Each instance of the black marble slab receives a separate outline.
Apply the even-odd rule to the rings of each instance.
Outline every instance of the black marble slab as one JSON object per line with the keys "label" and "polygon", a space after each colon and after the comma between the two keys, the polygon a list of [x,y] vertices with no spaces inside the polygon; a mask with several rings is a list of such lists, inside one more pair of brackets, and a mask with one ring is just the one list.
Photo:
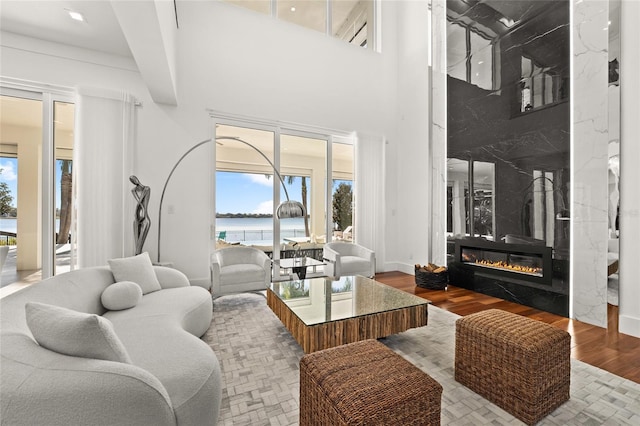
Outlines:
{"label": "black marble slab", "polygon": [[[566,317],[569,317],[569,290],[567,277],[553,278],[551,286],[515,279],[502,277],[493,273],[489,270],[480,270],[472,266],[453,261],[448,265],[449,271],[449,283],[452,285],[538,309]],[[559,274],[558,270],[554,264],[554,275]]]}

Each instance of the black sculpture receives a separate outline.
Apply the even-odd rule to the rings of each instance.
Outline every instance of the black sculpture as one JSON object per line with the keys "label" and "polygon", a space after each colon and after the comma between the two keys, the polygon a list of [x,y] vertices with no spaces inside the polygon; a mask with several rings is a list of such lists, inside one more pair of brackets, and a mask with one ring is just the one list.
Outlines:
{"label": "black sculpture", "polygon": [[128,179],[136,186],[132,189],[132,193],[137,203],[134,222],[135,254],[136,255],[140,254],[141,252],[150,227],[151,222],[148,213],[148,208],[147,208],[150,196],[150,187],[141,184],[138,178],[134,174]]}

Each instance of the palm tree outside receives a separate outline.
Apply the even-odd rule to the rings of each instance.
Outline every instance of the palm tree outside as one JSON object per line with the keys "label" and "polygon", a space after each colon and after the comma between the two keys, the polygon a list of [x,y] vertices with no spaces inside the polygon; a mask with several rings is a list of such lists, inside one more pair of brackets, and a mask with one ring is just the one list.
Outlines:
{"label": "palm tree outside", "polygon": [[56,244],[65,244],[69,242],[69,234],[71,226],[72,206],[72,160],[61,160],[61,196],[59,218],[59,227]]}
{"label": "palm tree outside", "polygon": [[[301,191],[302,203],[305,210],[304,220],[305,232],[305,236],[308,237],[310,236],[308,207],[307,204],[307,187],[306,176],[301,176]],[[295,180],[297,176],[285,176],[286,181],[288,185],[292,185]]]}

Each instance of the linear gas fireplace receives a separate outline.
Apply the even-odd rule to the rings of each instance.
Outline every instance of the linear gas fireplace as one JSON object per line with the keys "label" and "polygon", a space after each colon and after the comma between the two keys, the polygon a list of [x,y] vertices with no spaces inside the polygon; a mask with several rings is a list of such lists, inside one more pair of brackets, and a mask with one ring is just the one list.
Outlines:
{"label": "linear gas fireplace", "polygon": [[564,316],[568,316],[569,299],[568,272],[563,260],[553,258],[553,248],[541,245],[504,243],[469,237],[453,240],[448,264],[449,284]]}
{"label": "linear gas fireplace", "polygon": [[470,240],[457,240],[455,247],[455,261],[469,268],[476,268],[484,273],[551,286],[553,273],[552,268],[552,248],[543,246],[520,244],[508,244],[482,240]]}

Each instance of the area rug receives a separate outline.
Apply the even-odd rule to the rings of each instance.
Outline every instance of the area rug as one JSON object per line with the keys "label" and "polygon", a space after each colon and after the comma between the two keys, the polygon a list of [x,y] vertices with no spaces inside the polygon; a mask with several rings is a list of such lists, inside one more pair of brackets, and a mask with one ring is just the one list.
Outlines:
{"label": "area rug", "polygon": [[[256,293],[221,297],[215,300],[212,325],[203,338],[212,347],[219,359],[223,374],[223,393],[219,425],[298,425],[299,377],[299,361],[304,353],[266,303],[265,297]],[[505,411],[474,393],[454,380],[455,321],[459,316],[430,305],[428,325],[382,339],[383,343],[423,370],[443,386],[441,421],[443,425],[519,425],[523,424]],[[571,359],[571,399],[541,421],[539,425],[640,425],[640,385],[579,361]]]}

